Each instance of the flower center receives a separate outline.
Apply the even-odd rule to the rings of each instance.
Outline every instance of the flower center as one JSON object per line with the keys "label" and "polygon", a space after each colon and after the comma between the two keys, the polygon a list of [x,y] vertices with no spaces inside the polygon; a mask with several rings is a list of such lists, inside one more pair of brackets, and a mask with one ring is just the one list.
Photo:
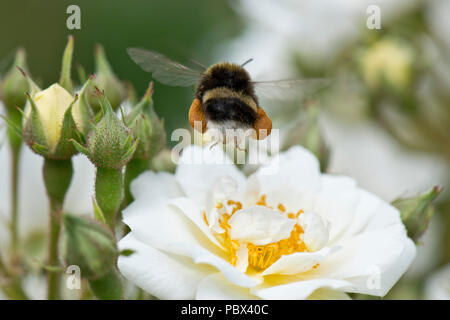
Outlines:
{"label": "flower center", "polygon": [[[301,237],[304,232],[301,226],[297,222],[294,226],[288,238],[275,242],[264,245],[258,245],[248,242],[243,244],[236,240],[231,239],[230,234],[231,228],[229,220],[235,212],[242,209],[242,202],[231,200],[227,200],[225,203],[220,201],[216,203],[216,208],[220,213],[218,222],[220,226],[224,231],[223,233],[216,233],[216,237],[220,240],[229,253],[230,263],[235,266],[238,260],[237,251],[241,245],[246,245],[248,252],[248,266],[259,272],[265,270],[275,262],[283,255],[288,255],[297,252],[304,252],[308,250]],[[276,208],[279,213],[291,219],[297,219],[304,211],[300,209],[297,213],[287,212],[284,205],[280,203]],[[266,203],[266,196],[262,195],[255,204],[272,209],[274,209]],[[209,225],[205,213],[204,215],[205,222]]]}

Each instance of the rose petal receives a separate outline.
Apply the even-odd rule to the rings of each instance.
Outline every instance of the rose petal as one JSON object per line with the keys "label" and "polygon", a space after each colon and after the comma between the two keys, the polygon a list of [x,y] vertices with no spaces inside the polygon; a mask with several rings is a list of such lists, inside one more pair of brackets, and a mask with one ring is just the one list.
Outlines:
{"label": "rose petal", "polygon": [[181,243],[176,244],[178,250],[183,251],[187,255],[191,257],[195,263],[200,264],[206,264],[214,267],[222,273],[226,277],[228,281],[239,286],[249,288],[253,287],[261,283],[262,279],[254,277],[251,277],[238,270],[236,267],[232,266],[229,262],[225,261],[223,257],[218,256],[198,245],[187,244]]}
{"label": "rose petal", "polygon": [[351,283],[343,280],[331,279],[324,278],[322,279],[317,279],[294,282],[277,286],[267,287],[269,288],[251,290],[252,294],[259,296],[260,298],[272,300],[300,300],[308,298],[314,291],[320,288],[329,288],[329,289],[345,291],[352,287]]}
{"label": "rose petal", "polygon": [[315,199],[313,208],[309,209],[305,207],[305,211],[311,211],[321,216],[325,221],[329,223],[330,228],[329,239],[329,244],[336,244],[336,241],[341,235],[356,218],[355,213],[360,197],[356,188],[344,188],[340,189],[328,188],[325,187],[315,194]]}
{"label": "rose petal", "polygon": [[118,242],[120,250],[127,249],[136,251],[128,257],[120,256],[118,262],[118,267],[121,273],[130,281],[149,293],[161,299],[194,299],[200,281],[212,271],[195,265],[186,259],[168,255],[145,244],[140,241],[131,233]]}
{"label": "rose petal", "polygon": [[236,167],[220,147],[211,149],[207,148],[203,149],[197,146],[189,146],[183,149],[179,164],[176,171],[175,175],[186,195],[190,198],[196,200],[200,205],[207,206],[208,200],[212,186],[222,177],[227,176],[233,178],[239,188],[244,188],[245,182],[245,177]]}
{"label": "rose petal", "polygon": [[183,196],[184,194],[181,188],[173,175],[166,172],[160,172],[146,171],[140,175],[132,182],[130,187],[133,197],[138,201],[149,204],[153,206],[158,206],[173,198]]}
{"label": "rose petal", "polygon": [[208,276],[203,279],[199,284],[196,296],[196,300],[252,300],[259,298],[251,294],[249,289],[241,287],[234,285],[227,280],[221,273],[216,273]]}
{"label": "rose petal", "polygon": [[230,239],[237,240],[246,242],[250,242],[256,245],[264,245],[278,241],[289,237],[296,221],[288,218],[276,211],[263,206],[254,206],[246,209],[239,210],[230,218],[228,222],[230,226]]}
{"label": "rose petal", "polygon": [[320,250],[315,252],[301,252],[293,253],[289,255],[284,255],[278,260],[265,270],[262,274],[263,275],[277,274],[292,275],[305,272],[310,270],[318,263],[325,259],[328,256],[339,249],[338,247],[329,248],[325,247]]}
{"label": "rose petal", "polygon": [[176,207],[182,212],[207,236],[209,240],[221,248],[223,247],[217,240],[214,236],[206,223],[203,213],[206,212],[200,208],[197,203],[192,200],[188,198],[182,197],[184,198],[178,198],[170,200],[170,204]]}
{"label": "rose petal", "polygon": [[[329,257],[320,264],[320,266],[308,275],[314,278],[329,277],[340,279],[344,279],[352,283],[354,287],[354,292],[377,295],[385,295],[406,270],[412,261],[415,255],[415,247],[411,240],[407,238],[404,226],[399,224],[385,228],[366,232],[340,242],[339,243],[342,247],[339,251]],[[372,287],[369,282],[377,281],[379,276],[380,281],[380,287],[376,288]]]}
{"label": "rose petal", "polygon": [[320,177],[319,162],[311,152],[301,147],[293,147],[287,151],[273,157],[268,165],[262,167],[249,178],[247,189],[247,197],[252,198],[266,195],[268,204],[275,207],[281,202],[290,212],[296,212],[309,202],[308,199],[311,194],[320,187]]}

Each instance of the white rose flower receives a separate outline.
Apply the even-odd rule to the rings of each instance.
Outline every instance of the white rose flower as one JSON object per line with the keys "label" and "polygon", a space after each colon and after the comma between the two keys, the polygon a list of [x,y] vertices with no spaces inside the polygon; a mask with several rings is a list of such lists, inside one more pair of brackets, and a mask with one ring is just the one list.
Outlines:
{"label": "white rose flower", "polygon": [[[353,180],[346,177],[320,174],[318,161],[310,152],[300,147],[294,147],[269,162],[266,166],[279,169],[272,175],[264,175],[264,172],[273,172],[262,167],[247,179],[218,148],[212,150],[191,146],[184,149],[176,174],[146,172],[135,180],[131,187],[135,200],[123,213],[124,221],[131,229],[130,233],[119,242],[119,248],[135,250],[131,256],[119,258],[118,267],[125,277],[146,291],[162,299],[329,299],[348,298],[346,292],[384,296],[406,270],[415,256],[415,246],[406,234],[398,210],[374,195],[357,187]],[[204,164],[190,164],[192,159],[199,159],[202,151]]]}

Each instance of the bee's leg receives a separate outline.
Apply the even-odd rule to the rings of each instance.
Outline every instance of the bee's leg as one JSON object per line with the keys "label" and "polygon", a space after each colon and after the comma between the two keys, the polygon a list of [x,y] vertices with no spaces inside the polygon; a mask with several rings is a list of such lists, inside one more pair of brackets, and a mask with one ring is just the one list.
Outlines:
{"label": "bee's leg", "polygon": [[212,148],[216,146],[219,142],[219,140],[217,140],[210,146],[210,150],[212,150]]}
{"label": "bee's leg", "polygon": [[202,133],[204,133],[207,129],[207,123],[203,112],[201,103],[200,99],[196,98],[195,98],[192,103],[190,107],[189,114],[189,121],[192,127],[198,131]]}
{"label": "bee's leg", "polygon": [[260,140],[266,138],[270,133],[272,129],[272,123],[271,119],[270,119],[262,108],[258,107],[257,110],[257,117],[255,122],[253,126],[256,132],[256,139]]}
{"label": "bee's leg", "polygon": [[246,147],[242,148],[241,149],[240,142],[239,143],[238,139],[235,135],[234,139],[235,141],[235,145],[238,150],[241,151],[247,152],[248,151],[244,148]]}

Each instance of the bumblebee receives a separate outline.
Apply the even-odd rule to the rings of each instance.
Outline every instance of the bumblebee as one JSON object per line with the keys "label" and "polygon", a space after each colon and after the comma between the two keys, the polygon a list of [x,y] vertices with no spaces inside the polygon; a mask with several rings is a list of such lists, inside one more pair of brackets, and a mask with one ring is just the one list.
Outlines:
{"label": "bumblebee", "polygon": [[[302,90],[308,85],[314,84],[315,80],[301,80],[253,81],[244,67],[250,60],[241,65],[227,62],[217,63],[201,71],[194,70],[170,59],[159,53],[138,48],[128,48],[128,52],[133,61],[139,65],[143,70],[151,73],[154,79],[164,84],[172,86],[196,86],[195,95],[189,111],[189,121],[192,127],[203,133],[210,129],[217,129],[225,135],[225,130],[241,129],[245,130],[254,129],[253,137],[257,139],[263,139],[270,134],[272,127],[272,121],[260,106],[256,92],[272,91],[280,88],[283,96],[287,91],[296,88]],[[201,126],[195,126],[198,122]]]}

